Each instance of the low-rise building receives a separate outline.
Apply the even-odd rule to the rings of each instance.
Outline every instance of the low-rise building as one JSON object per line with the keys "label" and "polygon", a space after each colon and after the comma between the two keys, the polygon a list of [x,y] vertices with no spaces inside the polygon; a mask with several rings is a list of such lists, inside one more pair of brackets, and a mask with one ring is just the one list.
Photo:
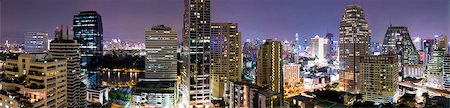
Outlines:
{"label": "low-rise building", "polygon": [[265,89],[255,85],[247,83],[248,82],[236,82],[230,81],[227,86],[230,92],[226,94],[226,98],[225,100],[228,104],[230,108],[278,108],[283,106],[282,104],[282,100],[283,96],[282,93],[280,93],[273,91],[269,89]]}

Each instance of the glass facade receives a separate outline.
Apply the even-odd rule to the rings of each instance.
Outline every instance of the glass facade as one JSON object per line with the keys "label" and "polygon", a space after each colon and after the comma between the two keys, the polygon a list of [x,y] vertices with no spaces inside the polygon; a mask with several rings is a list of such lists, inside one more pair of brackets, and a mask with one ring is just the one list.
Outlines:
{"label": "glass facade", "polygon": [[80,51],[81,61],[80,59],[81,72],[88,73],[90,85],[99,85],[100,83],[99,79],[97,79],[96,75],[99,71],[100,70],[103,47],[102,43],[103,39],[103,32],[101,16],[95,11],[83,11],[76,15],[74,17],[73,24],[74,38],[80,45]]}

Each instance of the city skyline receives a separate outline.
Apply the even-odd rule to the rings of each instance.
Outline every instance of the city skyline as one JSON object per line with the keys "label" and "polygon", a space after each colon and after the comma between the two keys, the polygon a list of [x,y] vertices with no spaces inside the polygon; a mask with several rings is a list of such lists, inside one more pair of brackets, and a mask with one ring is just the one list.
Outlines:
{"label": "city skyline", "polygon": [[[229,0],[225,1],[218,1],[212,2],[211,16],[212,22],[235,22],[240,24],[240,28],[243,34],[242,42],[248,39],[258,38],[263,39],[276,38],[279,40],[295,40],[295,33],[299,33],[301,40],[308,39],[316,35],[323,36],[329,32],[335,35],[334,39],[337,39],[339,20],[346,4],[357,4],[364,8],[369,26],[373,33],[371,37],[374,42],[381,42],[384,37],[385,31],[390,24],[406,26],[410,29],[411,37],[431,38],[435,35],[445,34],[449,34],[449,8],[450,2],[445,0],[433,0],[429,1],[413,0],[399,0],[391,2],[387,2],[387,0],[377,1],[373,0],[363,1],[349,0],[351,1],[334,1],[331,3],[324,3],[332,1],[328,0],[311,1],[313,0],[291,1],[287,0],[275,1],[267,0],[255,2],[250,1]],[[23,35],[26,32],[49,32],[49,38],[54,38],[53,29],[61,24],[66,25],[70,25],[72,17],[80,11],[94,10],[104,17],[104,40],[109,40],[113,38],[121,38],[122,40],[143,42],[145,35],[142,31],[153,25],[164,24],[174,27],[178,32],[178,37],[181,37],[182,23],[183,2],[174,0],[134,0],[125,2],[113,0],[114,1],[89,1],[85,0],[71,1],[57,1],[53,0],[33,1],[21,0],[23,1],[1,0],[0,3],[1,11],[0,44],[7,40],[21,42],[24,40]],[[384,7],[398,7],[396,8],[386,8]],[[34,13],[40,13],[37,17]]]}

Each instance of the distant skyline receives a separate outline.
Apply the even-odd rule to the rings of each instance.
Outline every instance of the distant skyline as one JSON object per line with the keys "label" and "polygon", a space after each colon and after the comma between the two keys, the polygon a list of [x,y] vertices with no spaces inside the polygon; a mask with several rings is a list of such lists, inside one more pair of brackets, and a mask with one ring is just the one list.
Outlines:
{"label": "distant skyline", "polygon": [[[213,0],[211,5],[212,9],[212,22],[231,22],[238,23],[239,30],[244,34],[242,40],[258,38],[262,39],[275,38],[281,41],[286,40],[295,40],[295,33],[299,33],[300,39],[302,40],[311,38],[316,35],[324,36],[327,33],[333,33],[335,41],[338,37],[338,28],[345,6],[351,4],[356,4],[361,6],[364,10],[369,27],[372,31],[372,41],[381,43],[387,28],[390,24],[403,26],[407,26],[411,34],[412,38],[419,36],[423,38],[431,38],[435,35],[443,34],[450,35],[450,1],[446,0]],[[109,40],[113,38],[119,38],[127,41],[144,42],[145,38],[144,32],[145,28],[149,28],[155,25],[163,24],[175,28],[178,32],[178,36],[181,37],[183,22],[184,0],[125,0],[73,0],[69,1],[53,0],[0,0],[0,43],[4,43],[5,40],[23,42],[25,32],[49,32],[50,38],[54,38],[54,30],[57,25],[72,25],[73,16],[79,13],[79,11],[94,10],[98,12],[103,18],[104,40]]]}

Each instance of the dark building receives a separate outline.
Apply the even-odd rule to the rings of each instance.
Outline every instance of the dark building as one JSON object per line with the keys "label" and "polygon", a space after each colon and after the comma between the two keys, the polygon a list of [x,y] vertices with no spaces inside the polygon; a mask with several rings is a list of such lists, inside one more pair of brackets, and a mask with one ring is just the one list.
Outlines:
{"label": "dark building", "polygon": [[100,83],[100,82],[96,77],[96,73],[99,73],[100,68],[102,63],[101,61],[103,49],[103,43],[102,45],[103,37],[103,32],[101,16],[95,11],[83,11],[76,15],[74,16],[73,23],[74,38],[73,39],[77,41],[80,45],[80,57],[81,55],[80,64],[80,68],[81,72],[86,73],[89,75],[89,80],[91,85],[96,85]]}
{"label": "dark building", "polygon": [[184,71],[182,71],[181,76],[181,95],[183,106],[179,107],[210,107],[210,95],[211,97],[210,88],[210,65],[211,61],[210,52],[211,21],[211,12],[210,8],[211,0],[184,0],[184,22],[182,38],[182,49],[183,67]]}

